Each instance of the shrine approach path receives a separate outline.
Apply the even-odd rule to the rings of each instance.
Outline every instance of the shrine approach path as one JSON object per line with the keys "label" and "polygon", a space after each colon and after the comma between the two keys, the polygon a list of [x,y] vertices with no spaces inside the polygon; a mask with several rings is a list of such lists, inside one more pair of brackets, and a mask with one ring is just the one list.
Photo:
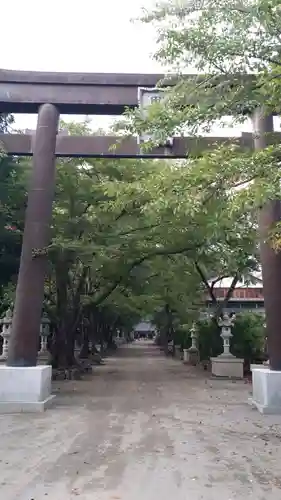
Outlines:
{"label": "shrine approach path", "polygon": [[82,381],[56,382],[53,387],[57,395],[54,406],[43,414],[0,415],[0,491],[2,500],[158,500],[235,500],[281,500],[281,417],[263,416],[247,405],[250,386],[242,381],[236,383],[213,380],[200,368],[189,368],[179,361],[164,357],[151,342],[136,342],[131,345],[120,348],[115,357],[106,359],[106,365],[94,369],[93,375]]}

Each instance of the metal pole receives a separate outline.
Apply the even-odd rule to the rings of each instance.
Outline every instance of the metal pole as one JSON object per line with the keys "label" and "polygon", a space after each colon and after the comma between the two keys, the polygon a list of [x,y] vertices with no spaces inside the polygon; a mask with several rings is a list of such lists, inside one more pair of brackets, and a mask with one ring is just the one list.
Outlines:
{"label": "metal pole", "polygon": [[44,295],[44,281],[47,263],[46,248],[49,244],[50,236],[50,227],[55,180],[55,153],[59,114],[57,108],[51,104],[44,104],[39,109],[33,157],[33,167],[25,219],[25,225],[17,287],[11,337],[7,365],[12,366],[36,366],[43,299]]}
{"label": "metal pole", "polygon": [[[276,253],[271,247],[268,242],[269,231],[281,220],[281,200],[274,200],[269,202],[260,210],[259,217],[260,247],[260,252],[262,268],[263,288],[268,341],[269,364],[271,370],[281,371],[281,295],[280,291],[281,277],[281,253]],[[254,139],[255,149],[260,150],[268,146],[271,142],[271,137],[274,130],[273,121],[273,116],[265,116],[260,108],[253,117]]]}

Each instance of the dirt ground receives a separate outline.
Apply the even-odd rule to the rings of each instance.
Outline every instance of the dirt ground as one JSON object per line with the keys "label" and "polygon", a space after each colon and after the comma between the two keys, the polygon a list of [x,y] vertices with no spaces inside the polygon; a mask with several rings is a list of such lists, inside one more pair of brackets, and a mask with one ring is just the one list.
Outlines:
{"label": "dirt ground", "polygon": [[87,380],[56,382],[53,388],[57,394],[54,406],[43,414],[0,415],[0,498],[4,500],[119,500],[235,500],[281,500],[281,416],[263,416],[246,404],[251,386],[242,382],[233,383],[206,378],[206,372],[184,366],[181,362],[164,358],[152,344],[136,342],[131,346],[121,348],[115,358],[106,359],[106,365],[97,368]]}

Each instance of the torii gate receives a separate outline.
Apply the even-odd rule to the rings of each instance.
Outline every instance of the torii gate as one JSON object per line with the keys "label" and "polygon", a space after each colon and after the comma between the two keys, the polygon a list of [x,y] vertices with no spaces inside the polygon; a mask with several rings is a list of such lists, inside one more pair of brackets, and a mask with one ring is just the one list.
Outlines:
{"label": "torii gate", "polygon": [[[137,139],[128,138],[121,142],[113,152],[111,146],[117,143],[117,138],[108,136],[100,137],[94,136],[90,137],[66,136],[57,134],[60,113],[73,114],[121,115],[126,107],[133,108],[138,106],[138,92],[141,87],[154,88],[164,75],[112,74],[48,73],[0,70],[0,113],[39,113],[35,138],[30,135],[0,135],[0,140],[9,155],[33,155],[33,170],[26,214],[20,266],[17,287],[12,332],[8,362],[8,366],[36,366],[39,329],[42,309],[45,271],[47,261],[46,252],[49,242],[49,228],[51,217],[55,175],[55,156],[104,157],[104,158],[117,157],[129,158],[136,157],[163,158],[167,156],[166,148],[156,147],[148,154],[142,154]],[[261,248],[264,294],[269,342],[270,363],[272,370],[281,370],[281,295],[280,291],[281,277],[281,254],[275,254],[266,243],[262,243]],[[256,135],[244,134],[239,138],[175,138],[168,154],[168,158],[185,158],[187,154],[192,155],[221,143],[236,143],[243,147],[262,149],[269,141],[280,142],[280,134],[273,134],[273,117],[265,117],[257,112],[253,120]],[[262,239],[266,234],[270,226],[281,219],[280,201],[270,203],[261,211],[260,224]]]}

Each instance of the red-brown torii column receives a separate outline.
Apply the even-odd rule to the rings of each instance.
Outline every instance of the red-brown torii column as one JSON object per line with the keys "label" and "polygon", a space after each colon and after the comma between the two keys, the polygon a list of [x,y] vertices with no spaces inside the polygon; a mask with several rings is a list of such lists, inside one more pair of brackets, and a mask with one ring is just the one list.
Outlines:
{"label": "red-brown torii column", "polygon": [[[261,413],[274,414],[281,414],[281,295],[280,291],[281,275],[281,253],[273,250],[268,239],[271,231],[281,219],[281,202],[278,198],[274,200],[268,200],[259,212],[260,252],[261,259],[265,309],[266,317],[266,326],[268,338],[269,367],[261,366],[254,366],[252,370],[253,396],[250,401],[254,404]],[[253,116],[253,120],[255,149],[258,151],[273,143],[274,136],[273,115],[268,115],[264,109],[258,109]]]}
{"label": "red-brown torii column", "polygon": [[53,104],[43,104],[39,109],[33,156],[33,166],[30,183],[26,213],[19,272],[16,293],[11,336],[7,364],[8,366],[27,367],[36,366],[41,318],[44,293],[44,282],[47,264],[47,257],[46,250],[50,241],[50,228],[55,182],[55,152],[59,118],[59,112]]}
{"label": "red-brown torii column", "polygon": [[[281,253],[273,250],[268,240],[270,232],[281,219],[281,200],[269,200],[259,212],[260,249],[265,307],[268,338],[268,345],[270,368],[276,371],[281,371],[281,295],[280,291],[281,277]],[[263,114],[263,109],[258,109],[253,116],[254,137],[255,148],[257,151],[265,148],[273,142],[274,131],[273,116]]]}

